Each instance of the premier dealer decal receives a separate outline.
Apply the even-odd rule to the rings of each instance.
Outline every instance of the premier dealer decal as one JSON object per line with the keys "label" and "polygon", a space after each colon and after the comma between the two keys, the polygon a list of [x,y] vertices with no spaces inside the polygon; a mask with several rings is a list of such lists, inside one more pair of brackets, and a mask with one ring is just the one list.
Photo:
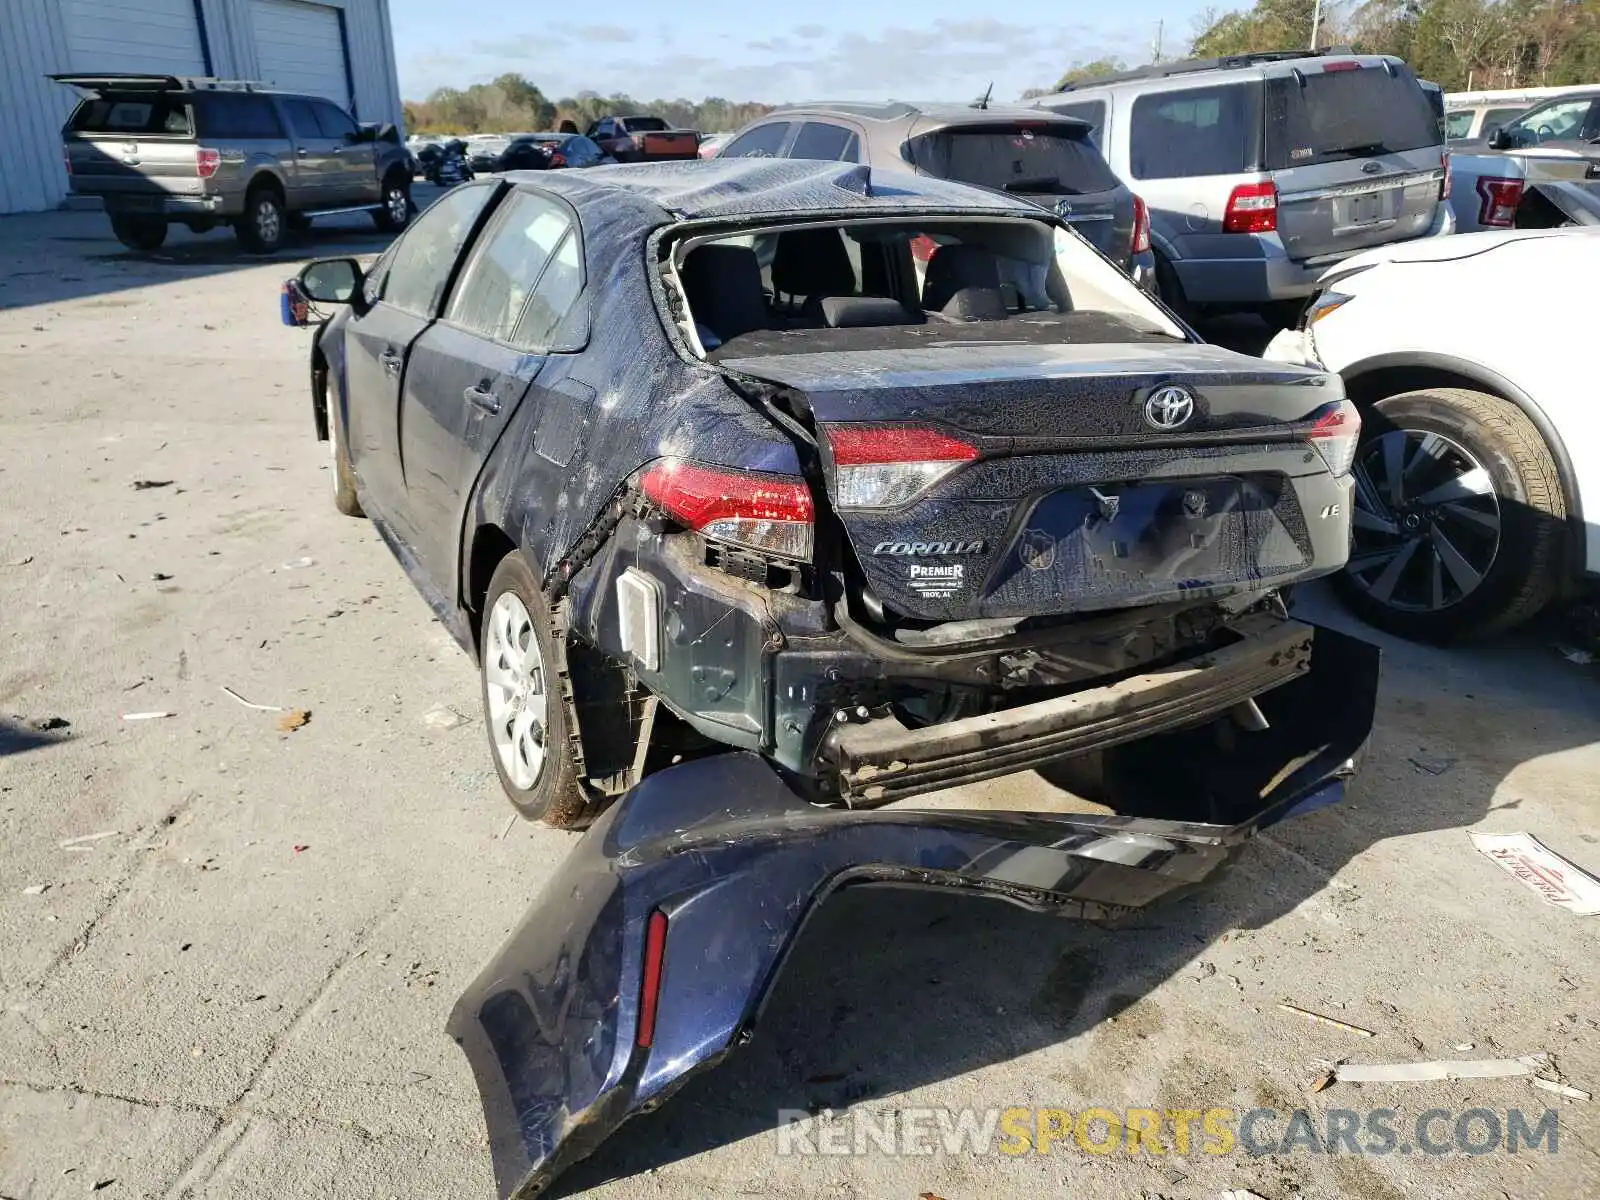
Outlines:
{"label": "premier dealer decal", "polygon": [[937,566],[912,564],[909,569],[908,587],[926,599],[951,599],[964,585],[964,566],[960,564]]}

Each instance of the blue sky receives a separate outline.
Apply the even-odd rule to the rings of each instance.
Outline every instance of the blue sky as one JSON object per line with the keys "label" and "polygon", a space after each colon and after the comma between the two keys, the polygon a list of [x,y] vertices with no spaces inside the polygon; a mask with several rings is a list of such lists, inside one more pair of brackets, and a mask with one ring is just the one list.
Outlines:
{"label": "blue sky", "polygon": [[1070,64],[1110,56],[1143,62],[1163,17],[1167,53],[1185,50],[1204,0],[1131,0],[1075,5],[1029,0],[990,5],[934,0],[880,0],[875,4],[809,0],[792,6],[715,0],[686,5],[617,0],[590,8],[562,5],[552,12],[518,0],[390,0],[402,94],[419,99],[434,88],[486,80],[505,70],[519,70],[553,98],[587,88],[606,93],[623,90],[639,99],[721,96],[731,100],[874,99],[971,99],[994,80],[996,99],[1013,100],[1025,87],[1049,85]]}

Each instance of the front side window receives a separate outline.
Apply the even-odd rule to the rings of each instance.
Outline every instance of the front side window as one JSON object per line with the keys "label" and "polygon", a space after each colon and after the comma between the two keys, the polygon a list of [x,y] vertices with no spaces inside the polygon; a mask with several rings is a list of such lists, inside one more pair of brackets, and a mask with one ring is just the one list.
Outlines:
{"label": "front side window", "polygon": [[718,157],[777,157],[792,126],[787,122],[771,122],[756,127],[737,137],[720,153]]}
{"label": "front side window", "polygon": [[[570,212],[558,202],[533,192],[518,192],[505,201],[476,250],[450,302],[446,318],[495,341],[511,341],[524,310],[552,258],[574,224]],[[519,344],[532,344],[518,338]]]}
{"label": "front side window", "polygon": [[1464,139],[1470,136],[1475,114],[1473,110],[1458,110],[1447,113],[1446,122],[1446,135],[1449,140],[1457,140]]}
{"label": "front side window", "polygon": [[324,136],[317,118],[315,110],[309,100],[291,99],[283,102],[292,131],[298,138],[320,138]]}
{"label": "front side window", "polygon": [[430,319],[435,316],[457,258],[471,235],[480,213],[497,185],[491,183],[454,189],[421,213],[397,243],[382,288],[382,300],[419,318]]}
{"label": "front side window", "polygon": [[315,101],[314,106],[318,123],[324,136],[335,139],[347,140],[357,131],[357,125],[351,117],[335,105],[325,101]]}
{"label": "front side window", "polygon": [[1555,102],[1529,112],[1508,127],[1512,148],[1524,148],[1552,141],[1573,139],[1582,136],[1594,102],[1590,97]]}
{"label": "front side window", "polygon": [[1130,166],[1135,179],[1182,178],[1239,173],[1256,169],[1259,162],[1260,84],[1231,84],[1154,93],[1138,97],[1132,107],[1130,134]]}

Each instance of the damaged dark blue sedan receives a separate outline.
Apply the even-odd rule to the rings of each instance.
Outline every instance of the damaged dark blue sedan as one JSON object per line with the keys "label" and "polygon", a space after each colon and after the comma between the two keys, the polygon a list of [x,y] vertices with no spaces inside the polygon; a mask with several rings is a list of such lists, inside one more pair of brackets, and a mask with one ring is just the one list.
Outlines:
{"label": "damaged dark blue sedan", "polygon": [[[1112,919],[1203,881],[1261,826],[1335,797],[1371,727],[1377,652],[1286,615],[1286,588],[1340,568],[1348,552],[1357,414],[1334,377],[1206,346],[1051,213],[993,192],[835,163],[720,160],[504,176],[448,192],[367,270],[347,258],[317,261],[284,287],[285,320],[304,325],[318,302],[343,306],[318,328],[310,362],[315,428],[331,444],[338,507],[367,515],[480,670],[491,754],[505,792],[523,815],[590,829],[540,905],[463,999],[452,1022],[483,1089],[502,1191],[526,1195],[745,1036],[802,921],[827,893],[852,882],[955,888],[1092,919]],[[1072,799],[1029,812],[914,810],[899,801],[1034,768]]]}

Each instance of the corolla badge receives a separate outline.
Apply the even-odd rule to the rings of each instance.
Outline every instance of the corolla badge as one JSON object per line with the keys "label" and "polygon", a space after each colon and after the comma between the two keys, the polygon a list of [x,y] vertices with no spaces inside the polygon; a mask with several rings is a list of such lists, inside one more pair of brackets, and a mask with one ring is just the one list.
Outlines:
{"label": "corolla badge", "polygon": [[1186,388],[1176,385],[1168,385],[1152,390],[1145,403],[1146,420],[1154,428],[1165,431],[1176,430],[1188,422],[1194,413],[1195,401],[1193,394]]}
{"label": "corolla badge", "polygon": [[1054,565],[1056,557],[1056,539],[1046,531],[1034,529],[1026,529],[1018,542],[1018,555],[1023,565],[1032,571],[1047,571]]}

